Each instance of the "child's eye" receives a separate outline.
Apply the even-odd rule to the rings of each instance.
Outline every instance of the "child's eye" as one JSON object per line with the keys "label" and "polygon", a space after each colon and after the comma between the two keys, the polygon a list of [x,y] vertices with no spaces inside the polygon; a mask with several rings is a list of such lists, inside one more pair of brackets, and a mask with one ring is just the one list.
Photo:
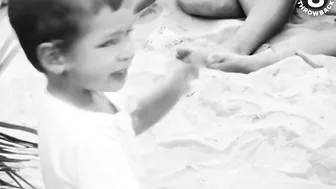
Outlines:
{"label": "child's eye", "polygon": [[109,40],[106,42],[98,46],[101,48],[107,47],[113,45],[117,44],[118,42],[118,40],[114,39],[110,39],[112,40]]}
{"label": "child's eye", "polygon": [[127,30],[127,34],[130,34],[133,30],[133,28]]}

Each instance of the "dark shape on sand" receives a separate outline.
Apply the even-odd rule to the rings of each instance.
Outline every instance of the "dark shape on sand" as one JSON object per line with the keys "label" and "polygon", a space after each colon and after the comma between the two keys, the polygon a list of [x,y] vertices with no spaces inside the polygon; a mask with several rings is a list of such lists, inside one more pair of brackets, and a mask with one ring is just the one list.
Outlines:
{"label": "dark shape on sand", "polygon": [[[17,173],[17,168],[14,168],[13,164],[21,164],[22,162],[26,162],[31,160],[31,156],[39,156],[35,152],[38,146],[37,143],[26,141],[10,135],[6,134],[0,132],[0,173],[6,174],[16,185],[12,184],[7,181],[0,179],[0,186],[5,186],[3,187],[9,188],[28,189],[22,185],[23,183],[27,185],[31,188],[35,189],[36,188],[25,179]],[[23,126],[2,122],[0,122],[0,128],[10,129],[27,133],[33,134],[37,136],[37,130],[33,129]],[[24,156],[24,158],[12,157],[13,156]],[[27,153],[30,149],[32,152]]]}

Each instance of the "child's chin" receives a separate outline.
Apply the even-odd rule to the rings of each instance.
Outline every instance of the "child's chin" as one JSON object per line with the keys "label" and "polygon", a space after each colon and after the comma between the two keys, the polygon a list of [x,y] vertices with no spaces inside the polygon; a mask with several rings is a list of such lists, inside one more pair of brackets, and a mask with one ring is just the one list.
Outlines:
{"label": "child's chin", "polygon": [[104,91],[107,92],[115,92],[119,91],[124,87],[125,83],[126,82],[121,82],[123,83],[114,83],[106,87],[105,87]]}

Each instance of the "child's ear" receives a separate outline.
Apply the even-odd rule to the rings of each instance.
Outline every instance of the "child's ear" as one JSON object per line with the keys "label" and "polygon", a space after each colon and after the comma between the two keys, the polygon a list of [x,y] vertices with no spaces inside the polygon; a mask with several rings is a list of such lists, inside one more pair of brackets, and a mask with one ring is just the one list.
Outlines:
{"label": "child's ear", "polygon": [[53,73],[58,75],[63,74],[66,70],[67,65],[64,56],[56,44],[52,42],[41,43],[37,48],[37,55],[41,65],[47,72]]}

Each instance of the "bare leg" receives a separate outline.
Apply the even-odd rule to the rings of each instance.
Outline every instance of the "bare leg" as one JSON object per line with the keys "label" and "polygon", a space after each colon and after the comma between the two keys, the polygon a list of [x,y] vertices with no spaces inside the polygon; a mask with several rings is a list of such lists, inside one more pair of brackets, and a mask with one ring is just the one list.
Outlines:
{"label": "bare leg", "polygon": [[253,62],[254,65],[250,65],[254,71],[259,69],[273,64],[285,58],[295,55],[299,51],[303,51],[312,54],[322,54],[332,56],[336,56],[336,28],[331,30],[326,30],[321,32],[313,31],[298,35],[293,37],[287,42],[279,44],[276,44],[271,48],[260,53],[250,56],[250,62]]}
{"label": "bare leg", "polygon": [[176,0],[179,6],[188,14],[193,16],[197,16],[209,18],[240,18],[245,16],[243,11],[240,5],[237,1],[238,0]]}
{"label": "bare leg", "polygon": [[292,14],[295,3],[295,0],[280,1],[278,0],[239,0],[240,3],[244,10],[247,17],[242,27],[229,39],[222,45],[235,53],[247,55],[253,53],[258,47],[264,43],[271,37],[281,30],[288,21],[291,14]]}
{"label": "bare leg", "polygon": [[[332,56],[336,56],[336,28],[327,28],[322,31],[310,29],[311,30],[302,30],[295,34],[294,33],[289,30],[289,33],[293,33],[292,37],[285,37],[283,40],[270,42],[270,46],[266,44],[263,50],[257,54],[251,55],[242,55],[217,51],[220,53],[207,57],[207,54],[211,51],[215,51],[218,49],[217,45],[212,46],[208,46],[205,48],[196,48],[197,44],[193,45],[193,48],[189,48],[189,50],[196,53],[190,53],[190,56],[196,56],[197,60],[201,60],[210,68],[228,72],[249,73],[271,65],[291,56],[297,55],[300,50],[312,54],[322,54]],[[306,62],[314,68],[317,68],[321,66],[309,62]],[[284,31],[284,35],[289,34]],[[190,58],[190,60],[194,60],[196,58]]]}
{"label": "bare leg", "polygon": [[157,0],[138,0],[137,4],[136,4],[134,9],[134,13],[137,13],[149,6],[155,2]]}
{"label": "bare leg", "polygon": [[[247,55],[253,53],[257,48],[282,29],[282,28],[287,22],[293,10],[296,0],[278,1],[280,0],[177,0],[178,3],[185,12],[191,15],[214,18],[238,18],[247,15],[245,23],[237,31],[233,36],[223,43],[223,50],[239,54]],[[222,37],[226,39],[226,36]]]}

